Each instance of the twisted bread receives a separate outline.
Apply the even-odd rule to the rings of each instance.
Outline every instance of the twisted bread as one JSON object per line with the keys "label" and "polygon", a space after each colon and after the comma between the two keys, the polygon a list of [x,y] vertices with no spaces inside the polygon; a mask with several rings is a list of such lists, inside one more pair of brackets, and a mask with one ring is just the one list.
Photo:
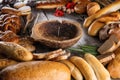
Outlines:
{"label": "twisted bread", "polygon": [[0,30],[5,31],[10,30],[14,32],[14,33],[18,33],[20,30],[20,20],[19,16],[11,14],[2,14],[0,17],[0,27],[1,25]]}
{"label": "twisted bread", "polygon": [[14,32],[10,31],[6,31],[4,32],[0,31],[0,41],[11,42],[13,42],[18,43],[19,39],[19,35],[18,37]]}
{"label": "twisted bread", "polygon": [[87,6],[87,12],[88,16],[90,16],[94,14],[98,11],[100,10],[100,5],[96,2],[90,2]]}

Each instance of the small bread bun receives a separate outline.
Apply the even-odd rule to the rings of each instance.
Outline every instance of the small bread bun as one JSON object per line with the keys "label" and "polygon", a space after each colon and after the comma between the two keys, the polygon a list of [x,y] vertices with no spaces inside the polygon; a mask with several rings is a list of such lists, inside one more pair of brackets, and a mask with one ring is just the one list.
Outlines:
{"label": "small bread bun", "polygon": [[88,2],[87,8],[87,12],[88,16],[90,16],[94,14],[98,11],[100,10],[100,5],[96,2],[90,2],[89,4]]}
{"label": "small bread bun", "polygon": [[22,7],[26,5],[26,4],[22,2],[18,2],[14,4],[14,8],[16,8],[17,9]]}
{"label": "small bread bun", "polygon": [[87,4],[91,1],[81,2],[81,1],[77,3],[74,8],[75,12],[80,14],[85,13],[87,9]]}
{"label": "small bread bun", "polygon": [[29,6],[24,6],[20,8],[17,10],[21,11],[22,16],[23,15],[27,15],[31,13],[31,7]]}

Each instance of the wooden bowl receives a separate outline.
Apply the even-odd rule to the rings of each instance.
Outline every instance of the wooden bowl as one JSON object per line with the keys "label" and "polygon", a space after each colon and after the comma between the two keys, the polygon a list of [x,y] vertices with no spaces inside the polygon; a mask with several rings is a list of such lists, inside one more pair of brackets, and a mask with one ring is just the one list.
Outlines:
{"label": "wooden bowl", "polygon": [[52,48],[67,48],[73,45],[80,39],[82,35],[82,31],[81,26],[78,22],[68,21],[69,20],[64,20],[61,22],[56,20],[53,20],[49,21],[45,21],[37,23],[32,29],[32,32],[31,37],[37,41],[41,42],[43,44]]}

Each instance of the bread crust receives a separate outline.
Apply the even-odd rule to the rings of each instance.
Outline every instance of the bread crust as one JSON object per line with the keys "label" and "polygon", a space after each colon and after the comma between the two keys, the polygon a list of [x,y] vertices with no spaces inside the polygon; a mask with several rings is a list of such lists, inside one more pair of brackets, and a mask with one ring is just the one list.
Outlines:
{"label": "bread crust", "polygon": [[58,62],[48,61],[32,61],[30,62],[26,62],[15,64],[17,65],[10,66],[4,69],[0,72],[0,80],[71,80],[70,70],[69,70],[67,66],[63,64]]}

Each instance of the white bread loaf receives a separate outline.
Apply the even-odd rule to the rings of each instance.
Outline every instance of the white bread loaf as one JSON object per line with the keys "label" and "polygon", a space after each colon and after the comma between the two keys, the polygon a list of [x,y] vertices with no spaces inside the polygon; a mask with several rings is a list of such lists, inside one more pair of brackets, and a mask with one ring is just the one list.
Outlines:
{"label": "white bread loaf", "polygon": [[70,72],[70,71],[67,66],[63,64],[58,62],[48,61],[32,61],[30,62],[25,62],[10,66],[4,69],[0,72],[0,80],[71,80],[70,77],[71,77]]}

